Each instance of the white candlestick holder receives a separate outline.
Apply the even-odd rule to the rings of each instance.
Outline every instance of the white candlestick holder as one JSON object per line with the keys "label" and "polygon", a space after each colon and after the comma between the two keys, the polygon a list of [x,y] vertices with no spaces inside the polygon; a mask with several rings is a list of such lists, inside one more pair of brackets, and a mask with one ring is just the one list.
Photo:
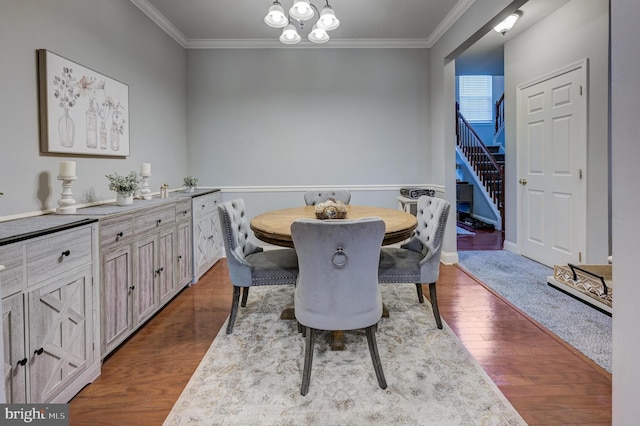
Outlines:
{"label": "white candlestick holder", "polygon": [[139,173],[142,178],[141,188],[140,193],[140,197],[144,200],[149,200],[152,198],[151,191],[149,185],[149,177],[152,175],[149,173]]}
{"label": "white candlestick holder", "polygon": [[62,185],[63,189],[61,194],[61,198],[57,201],[59,206],[56,210],[56,214],[75,214],[76,212],[75,199],[73,199],[72,186],[72,182],[77,179],[77,176],[58,176],[57,179],[62,181]]}

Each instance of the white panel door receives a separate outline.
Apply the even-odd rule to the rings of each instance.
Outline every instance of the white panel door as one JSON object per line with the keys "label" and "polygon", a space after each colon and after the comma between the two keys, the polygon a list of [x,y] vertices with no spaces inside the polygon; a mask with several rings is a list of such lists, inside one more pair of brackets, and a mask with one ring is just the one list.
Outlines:
{"label": "white panel door", "polygon": [[587,126],[586,115],[586,61],[580,65],[521,88],[518,93],[519,211],[519,238],[522,255],[549,266],[580,262],[585,255],[586,213],[585,178]]}

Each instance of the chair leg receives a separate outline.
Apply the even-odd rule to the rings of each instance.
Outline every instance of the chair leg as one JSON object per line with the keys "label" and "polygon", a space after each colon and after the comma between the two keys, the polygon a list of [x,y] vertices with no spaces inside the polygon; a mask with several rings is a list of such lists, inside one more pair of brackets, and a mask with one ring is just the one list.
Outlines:
{"label": "chair leg", "polygon": [[424,303],[424,299],[422,285],[421,283],[416,283],[416,287],[419,303]]}
{"label": "chair leg", "polygon": [[306,334],[306,339],[305,352],[303,372],[301,388],[300,392],[303,397],[308,393],[310,381],[310,376],[313,358],[314,347],[315,339],[315,329],[308,327],[304,327]]}
{"label": "chair leg", "polygon": [[241,307],[246,307],[246,304],[249,292],[249,287],[244,287],[243,290],[242,294]]}
{"label": "chair leg", "polygon": [[387,386],[378,352],[376,339],[375,334],[375,325],[366,328],[365,330],[368,344],[373,364],[374,369],[380,388],[385,389],[387,388]]}
{"label": "chair leg", "polygon": [[435,319],[438,329],[443,329],[442,321],[440,315],[437,301],[436,288],[436,282],[434,282],[429,284],[430,298],[433,311]]}
{"label": "chair leg", "polygon": [[237,314],[240,295],[241,288],[236,286],[233,287],[232,303],[229,321],[228,320],[228,325],[226,330],[226,334],[230,334],[232,333]]}

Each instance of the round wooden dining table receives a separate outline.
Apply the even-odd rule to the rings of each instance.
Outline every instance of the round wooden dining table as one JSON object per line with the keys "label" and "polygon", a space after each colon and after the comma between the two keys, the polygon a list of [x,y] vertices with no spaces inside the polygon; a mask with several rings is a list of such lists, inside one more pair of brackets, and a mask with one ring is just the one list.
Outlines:
{"label": "round wooden dining table", "polygon": [[[255,216],[250,223],[250,227],[259,240],[272,244],[285,247],[294,247],[291,235],[291,224],[297,219],[304,218],[315,219],[315,206],[303,206],[272,211]],[[347,214],[345,219],[359,219],[369,217],[380,217],[384,222],[386,228],[382,245],[398,243],[410,237],[417,226],[417,221],[416,217],[406,212],[396,209],[369,206],[347,205]]]}
{"label": "round wooden dining table", "polygon": [[[250,227],[256,237],[262,241],[272,244],[285,247],[294,247],[291,235],[291,225],[296,219],[303,218],[316,219],[314,206],[304,206],[272,211],[258,215],[251,220]],[[382,245],[388,245],[403,241],[411,236],[417,225],[416,217],[404,211],[395,209],[367,206],[347,205],[347,214],[345,219],[359,219],[369,217],[379,217],[385,222],[385,234]],[[331,339],[332,350],[344,350],[344,331],[333,331]],[[282,312],[280,316],[281,320],[295,320],[295,316],[293,304],[289,304]],[[388,317],[388,310],[383,306],[383,316]]]}

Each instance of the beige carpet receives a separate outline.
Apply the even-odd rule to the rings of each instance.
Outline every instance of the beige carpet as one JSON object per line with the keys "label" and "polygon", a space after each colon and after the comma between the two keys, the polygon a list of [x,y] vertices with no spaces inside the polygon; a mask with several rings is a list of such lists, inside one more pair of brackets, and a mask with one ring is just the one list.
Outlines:
{"label": "beige carpet", "polygon": [[304,341],[294,321],[279,320],[280,309],[293,300],[293,287],[252,288],[246,308],[240,308],[233,334],[226,335],[223,327],[166,420],[165,425],[501,425],[519,425],[526,424],[446,325],[443,330],[438,330],[428,303],[419,305],[414,285],[383,285],[383,300],[390,312],[390,317],[382,319],[377,332],[379,350],[388,387],[385,391],[378,387],[363,332],[346,332],[346,350],[339,352],[330,351],[327,344],[328,334],[317,339],[309,393],[304,397],[299,394],[304,347]]}

